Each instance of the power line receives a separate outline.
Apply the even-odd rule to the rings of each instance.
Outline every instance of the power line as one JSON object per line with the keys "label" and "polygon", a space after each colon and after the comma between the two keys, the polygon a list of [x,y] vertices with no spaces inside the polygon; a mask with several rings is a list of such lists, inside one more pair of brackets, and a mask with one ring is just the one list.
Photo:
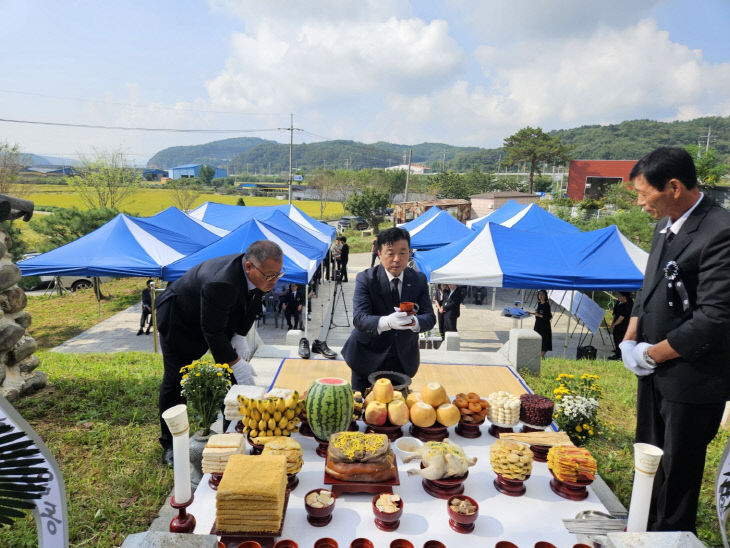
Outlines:
{"label": "power line", "polygon": [[[59,96],[34,92],[29,92],[0,89],[0,93],[4,93],[39,97],[62,100],[67,100],[79,102],[90,102],[100,104],[130,107],[137,109],[146,109],[152,107],[152,104],[144,105],[140,105],[129,103],[110,101],[64,96]],[[248,116],[278,116],[283,114],[282,112],[268,113],[244,113],[237,111],[224,111],[188,108],[183,108],[155,103],[154,108],[178,111],[207,113],[222,114],[230,114]]]}
{"label": "power line", "polygon": [[243,129],[187,129],[165,128],[156,128],[134,127],[81,124],[35,121],[8,119],[0,118],[0,122],[65,127],[70,127],[92,129],[117,130],[128,131],[157,132],[186,133],[210,133],[214,134],[229,133],[251,133],[272,132],[279,131],[279,128]]}

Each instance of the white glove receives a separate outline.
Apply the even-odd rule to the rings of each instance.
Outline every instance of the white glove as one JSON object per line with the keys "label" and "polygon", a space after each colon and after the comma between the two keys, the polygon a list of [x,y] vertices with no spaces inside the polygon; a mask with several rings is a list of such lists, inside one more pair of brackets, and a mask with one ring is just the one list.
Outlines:
{"label": "white glove", "polygon": [[622,358],[625,368],[638,376],[644,376],[653,372],[653,370],[648,370],[640,367],[634,357],[633,351],[637,345],[637,342],[632,340],[626,340],[619,344],[621,352]]}
{"label": "white glove", "polygon": [[387,324],[391,329],[400,330],[405,330],[412,328],[413,317],[409,316],[407,312],[403,311],[396,311],[385,317]]}
{"label": "white glove", "polygon": [[645,356],[646,352],[652,345],[645,342],[641,342],[636,345],[633,350],[633,357],[639,367],[647,369],[653,372],[656,367],[656,364],[651,364],[646,361]]}
{"label": "white glove", "polygon": [[412,331],[417,333],[420,331],[420,327],[419,322],[417,316],[413,315],[415,316],[411,316],[412,319],[414,323],[411,327]]}
{"label": "white glove", "polygon": [[255,373],[250,363],[241,358],[240,360],[231,366],[232,372],[237,384],[246,385],[254,385],[255,383],[253,377]]}

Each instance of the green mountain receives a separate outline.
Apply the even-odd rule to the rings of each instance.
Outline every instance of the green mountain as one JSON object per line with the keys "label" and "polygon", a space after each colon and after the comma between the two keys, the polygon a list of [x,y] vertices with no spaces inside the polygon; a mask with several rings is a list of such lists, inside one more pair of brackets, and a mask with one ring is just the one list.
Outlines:
{"label": "green mountain", "polygon": [[[593,125],[548,132],[574,148],[573,157],[580,159],[636,159],[659,146],[669,145],[673,146],[704,145],[708,129],[711,128],[711,145],[716,149],[721,160],[727,162],[730,155],[730,117],[703,117],[691,121],[661,122],[646,120],[634,120],[605,126]],[[499,148],[459,147],[441,143],[423,143],[412,146],[382,142],[368,144],[347,140],[338,140],[293,145],[293,169],[308,171],[321,167],[336,169],[348,168],[352,169],[383,168],[404,163],[409,149],[413,149],[412,162],[429,165],[434,171],[440,171],[443,163],[447,170],[462,172],[478,169],[482,171],[497,171],[503,150]],[[239,138],[217,141],[198,146],[174,147],[160,151],[151,158],[147,165],[166,168],[187,163],[207,163],[227,168],[230,173],[281,173],[289,170],[289,145],[256,138]]]}
{"label": "green mountain", "polygon": [[170,147],[157,152],[147,163],[147,167],[152,168],[168,169],[175,166],[187,164],[196,164],[201,163],[226,168],[231,159],[240,153],[251,148],[267,143],[275,142],[255,137],[245,137],[220,140],[200,145]]}

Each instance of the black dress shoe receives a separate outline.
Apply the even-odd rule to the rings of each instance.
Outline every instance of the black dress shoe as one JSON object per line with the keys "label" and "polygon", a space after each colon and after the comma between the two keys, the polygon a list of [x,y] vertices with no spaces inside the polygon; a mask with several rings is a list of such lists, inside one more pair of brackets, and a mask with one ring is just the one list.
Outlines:
{"label": "black dress shoe", "polygon": [[298,352],[301,357],[305,359],[309,359],[311,354],[310,353],[310,348],[308,340],[305,338],[301,338],[299,342]]}
{"label": "black dress shoe", "polygon": [[314,340],[312,346],[312,352],[321,353],[325,357],[329,359],[334,359],[337,357],[337,353],[329,348],[325,341]]}
{"label": "black dress shoe", "polygon": [[172,447],[167,449],[165,449],[163,453],[162,462],[172,468],[174,464],[174,456]]}
{"label": "black dress shoe", "polygon": [[143,330],[144,329],[140,328],[136,335],[138,336],[143,334]]}

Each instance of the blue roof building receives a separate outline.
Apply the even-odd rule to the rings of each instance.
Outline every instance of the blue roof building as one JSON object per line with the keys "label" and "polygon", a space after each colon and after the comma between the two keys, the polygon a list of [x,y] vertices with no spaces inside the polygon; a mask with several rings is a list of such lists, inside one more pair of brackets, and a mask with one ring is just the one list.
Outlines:
{"label": "blue roof building", "polygon": [[[175,179],[186,177],[199,177],[200,168],[204,164],[187,164],[173,167],[168,170],[170,178]],[[227,177],[227,170],[216,167],[214,178]]]}

